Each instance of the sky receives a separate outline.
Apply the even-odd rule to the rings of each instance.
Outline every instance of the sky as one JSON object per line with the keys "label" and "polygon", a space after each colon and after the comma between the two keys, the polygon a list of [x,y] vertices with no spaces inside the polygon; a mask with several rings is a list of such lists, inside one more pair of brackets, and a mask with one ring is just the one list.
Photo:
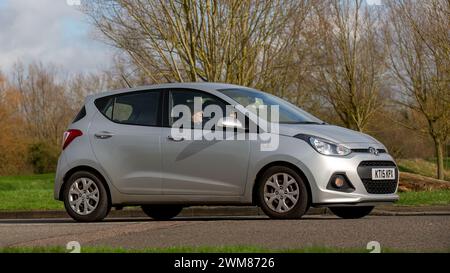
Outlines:
{"label": "sky", "polygon": [[34,61],[41,61],[45,63],[51,63],[69,72],[90,72],[106,68],[110,65],[114,50],[103,43],[93,38],[93,29],[88,23],[86,17],[77,8],[76,4],[78,0],[0,0],[0,70],[5,71],[10,70],[15,62],[19,60],[25,64]]}

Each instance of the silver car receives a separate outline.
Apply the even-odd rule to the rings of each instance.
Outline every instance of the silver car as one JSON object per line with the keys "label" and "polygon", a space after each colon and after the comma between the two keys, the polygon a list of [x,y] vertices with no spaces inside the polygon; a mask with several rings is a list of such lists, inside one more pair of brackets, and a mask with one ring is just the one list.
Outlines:
{"label": "silver car", "polygon": [[[360,218],[369,214],[375,205],[398,201],[397,191],[399,174],[396,164],[382,143],[365,134],[325,123],[295,106],[273,95],[241,86],[213,83],[180,83],[150,86],[116,91],[88,96],[83,107],[64,135],[63,150],[58,163],[54,191],[55,199],[63,201],[68,214],[78,222],[102,221],[113,207],[120,209],[126,206],[141,206],[146,215],[159,220],[170,219],[178,215],[184,207],[202,205],[258,205],[270,218],[285,219],[300,218],[311,207],[329,207],[332,212],[341,218]],[[183,118],[192,123],[175,128]],[[210,105],[224,112],[211,114]],[[265,111],[275,115],[259,115]],[[189,137],[198,133],[197,137]]]}

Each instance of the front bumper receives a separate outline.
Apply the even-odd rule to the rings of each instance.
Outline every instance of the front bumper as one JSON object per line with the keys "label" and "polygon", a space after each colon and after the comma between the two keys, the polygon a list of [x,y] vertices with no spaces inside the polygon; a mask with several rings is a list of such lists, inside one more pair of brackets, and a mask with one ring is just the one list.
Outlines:
{"label": "front bumper", "polygon": [[[308,179],[311,185],[312,201],[312,206],[334,206],[375,205],[385,203],[392,203],[398,201],[399,197],[397,194],[399,173],[394,161],[392,157],[387,153],[376,155],[365,153],[353,153],[345,157],[334,157],[322,155],[318,154],[306,162],[300,163],[309,169],[309,175]],[[391,162],[391,166],[385,167],[394,167],[396,172],[395,181],[367,181],[367,177],[362,176],[361,168],[358,170],[362,162]],[[336,173],[344,173],[354,187],[354,191],[350,192],[342,192],[327,188],[330,178]],[[381,168],[384,164],[374,164]],[[370,169],[371,165],[364,168]],[[380,183],[379,185],[372,183]]]}

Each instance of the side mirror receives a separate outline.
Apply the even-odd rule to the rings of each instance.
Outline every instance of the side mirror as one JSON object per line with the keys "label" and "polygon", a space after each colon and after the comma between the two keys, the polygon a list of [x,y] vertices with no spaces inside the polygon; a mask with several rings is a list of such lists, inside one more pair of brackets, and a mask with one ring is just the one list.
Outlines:
{"label": "side mirror", "polygon": [[230,117],[225,117],[218,120],[217,127],[226,128],[230,128],[243,129],[243,126],[241,122],[236,118]]}

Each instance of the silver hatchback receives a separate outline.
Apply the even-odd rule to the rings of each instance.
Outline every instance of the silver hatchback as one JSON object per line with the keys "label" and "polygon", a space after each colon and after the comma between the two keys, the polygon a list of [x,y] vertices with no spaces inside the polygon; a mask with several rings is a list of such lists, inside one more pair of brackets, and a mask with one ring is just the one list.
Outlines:
{"label": "silver hatchback", "polygon": [[270,218],[287,219],[300,218],[311,207],[327,207],[338,216],[344,218],[359,218],[368,215],[375,205],[398,201],[397,191],[399,174],[397,166],[382,143],[365,134],[325,123],[295,106],[279,98],[260,91],[236,85],[209,83],[181,83],[149,86],[88,96],[83,107],[64,135],[63,150],[58,163],[54,192],[55,199],[63,201],[68,214],[78,221],[99,221],[105,218],[112,207],[141,206],[146,215],[159,220],[171,219],[179,214],[184,207],[202,205],[258,205]]}

